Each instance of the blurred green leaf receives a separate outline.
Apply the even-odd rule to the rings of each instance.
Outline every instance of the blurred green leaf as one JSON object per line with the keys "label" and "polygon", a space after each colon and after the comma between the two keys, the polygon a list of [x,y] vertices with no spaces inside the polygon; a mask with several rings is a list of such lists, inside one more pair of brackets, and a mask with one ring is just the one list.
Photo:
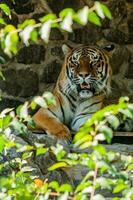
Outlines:
{"label": "blurred green leaf", "polygon": [[52,166],[48,168],[48,171],[52,171],[59,168],[66,167],[67,165],[67,163],[63,162],[59,162],[52,165]]}
{"label": "blurred green leaf", "polygon": [[103,19],[105,18],[103,10],[100,2],[96,1],[95,4],[96,12],[99,17]]}
{"label": "blurred green leaf", "polygon": [[102,4],[101,5],[102,9],[104,14],[107,18],[111,20],[112,19],[112,15],[110,11],[106,5]]}
{"label": "blurred green leaf", "polygon": [[117,117],[113,115],[110,115],[106,117],[107,119],[107,120],[111,126],[115,129],[117,129],[120,123],[118,118]]}
{"label": "blurred green leaf", "polygon": [[88,16],[89,10],[88,6],[86,6],[84,7],[77,12],[74,16],[74,20],[80,24],[82,25],[86,25],[88,21]]}
{"label": "blurred green leaf", "polygon": [[66,30],[64,31],[72,32],[73,16],[72,12],[69,12],[64,18],[62,22],[60,24],[61,29]]}
{"label": "blurred green leaf", "polygon": [[0,24],[5,25],[6,25],[6,23],[3,17],[2,19],[0,16]]}
{"label": "blurred green leaf", "polygon": [[58,191],[60,186],[59,187],[59,183],[57,181],[53,181],[51,182],[50,182],[49,186],[56,191]]}
{"label": "blurred green leaf", "polygon": [[104,134],[107,141],[109,144],[111,141],[113,136],[113,132],[112,129],[105,125],[101,126],[99,131],[103,133]]}
{"label": "blurred green leaf", "polygon": [[50,32],[51,30],[52,20],[47,20],[49,21],[44,22],[40,30],[40,35],[42,39],[43,39],[45,43],[48,43],[49,41]]}
{"label": "blurred green leaf", "polygon": [[48,148],[40,147],[41,148],[37,148],[36,153],[37,157],[39,155],[45,154],[48,150]]}
{"label": "blurred green leaf", "polygon": [[89,11],[88,17],[89,21],[99,26],[101,26],[100,18],[97,16],[95,12],[91,11],[90,13]]}
{"label": "blurred green leaf", "polygon": [[63,9],[59,14],[60,19],[61,18],[65,18],[67,15],[71,13],[72,15],[72,17],[75,13],[73,9],[71,8],[65,8],[67,9]]}
{"label": "blurred green leaf", "polygon": [[114,195],[116,193],[122,192],[121,191],[127,187],[128,186],[124,183],[119,183],[118,181],[118,184],[114,187],[113,191]]}
{"label": "blurred green leaf", "polygon": [[57,18],[55,14],[51,13],[49,14],[44,16],[40,18],[40,21],[43,23],[49,20],[55,20]]}
{"label": "blurred green leaf", "polygon": [[64,191],[72,192],[72,186],[68,184],[62,184],[59,188],[59,192],[66,192]]}
{"label": "blurred green leaf", "polygon": [[7,4],[0,3],[2,4],[0,4],[0,8],[6,15],[10,16],[11,14],[10,9],[7,5]]}
{"label": "blurred green leaf", "polygon": [[18,28],[23,30],[25,28],[30,25],[31,26],[36,24],[34,23],[36,23],[34,19],[29,19],[25,20],[22,24],[18,24]]}

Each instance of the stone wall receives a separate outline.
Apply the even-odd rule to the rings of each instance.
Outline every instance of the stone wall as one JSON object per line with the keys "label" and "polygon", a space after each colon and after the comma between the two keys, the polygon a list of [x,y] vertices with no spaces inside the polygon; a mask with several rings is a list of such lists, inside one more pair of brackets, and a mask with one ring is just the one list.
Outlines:
{"label": "stone wall", "polygon": [[[112,90],[112,94],[108,97],[107,102],[116,102],[120,96],[129,96],[131,101],[133,101],[133,4],[132,0],[103,0],[109,7],[113,15],[113,20],[111,21],[104,19],[102,28],[89,23],[86,27],[75,26],[73,33],[69,34],[63,33],[56,29],[52,30],[50,37],[50,41],[48,45],[46,45],[41,41],[36,44],[32,44],[28,47],[26,47],[22,44],[19,45],[19,50],[17,56],[8,61],[6,64],[1,66],[4,75],[7,80],[0,80],[0,87],[1,93],[4,98],[0,103],[1,109],[7,106],[13,106],[18,104],[17,100],[24,101],[53,88],[54,83],[55,83],[61,67],[64,58],[61,47],[64,42],[74,45],[81,43],[84,44],[91,44],[104,45],[110,43],[115,44],[115,49],[111,60],[113,68]],[[57,13],[62,9],[70,6],[76,10],[87,4],[91,6],[93,1],[89,0],[77,0],[73,1],[63,0],[57,0],[55,5],[55,0],[48,0],[48,5],[46,5],[45,0],[37,0],[39,1],[31,0],[16,0],[16,4],[12,4],[10,0],[3,0],[12,8],[12,17],[10,21],[7,17],[7,22],[15,25],[22,22],[27,18],[34,18],[38,22],[38,18],[50,11]]]}

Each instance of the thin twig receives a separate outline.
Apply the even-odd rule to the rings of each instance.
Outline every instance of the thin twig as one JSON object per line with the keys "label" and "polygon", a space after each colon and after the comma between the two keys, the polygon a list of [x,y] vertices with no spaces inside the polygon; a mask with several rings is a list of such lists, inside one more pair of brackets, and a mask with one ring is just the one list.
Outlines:
{"label": "thin twig", "polygon": [[93,199],[95,193],[95,189],[96,181],[98,170],[98,166],[96,165],[94,173],[93,182],[93,186],[90,198],[90,200],[94,200]]}

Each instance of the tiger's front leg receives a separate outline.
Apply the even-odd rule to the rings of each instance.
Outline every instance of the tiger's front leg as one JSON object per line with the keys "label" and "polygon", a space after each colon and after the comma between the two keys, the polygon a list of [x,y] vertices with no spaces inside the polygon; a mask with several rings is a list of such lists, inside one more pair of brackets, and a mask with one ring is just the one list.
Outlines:
{"label": "tiger's front leg", "polygon": [[35,123],[35,129],[43,130],[47,133],[56,137],[59,139],[67,139],[71,138],[71,135],[69,130],[62,122],[46,109],[42,108],[40,108],[36,114],[32,117]]}

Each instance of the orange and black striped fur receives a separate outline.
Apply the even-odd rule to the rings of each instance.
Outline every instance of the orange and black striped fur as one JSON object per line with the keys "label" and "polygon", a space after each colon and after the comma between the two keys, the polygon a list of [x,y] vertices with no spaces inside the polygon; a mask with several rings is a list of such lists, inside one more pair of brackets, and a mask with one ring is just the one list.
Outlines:
{"label": "orange and black striped fur", "polygon": [[76,132],[92,115],[102,107],[105,96],[110,90],[110,85],[112,72],[111,67],[109,61],[109,53],[106,51],[112,49],[109,45],[106,50],[99,47],[91,46],[81,46],[73,49],[67,46],[68,45],[63,45],[63,50],[66,55],[62,69],[58,78],[55,88],[53,92],[55,96],[56,100],[56,105],[52,106],[47,109],[41,108],[37,111],[33,117],[36,127],[36,129],[44,130],[45,132],[54,136],[60,139],[67,139],[71,136],[70,132],[72,131]]}

